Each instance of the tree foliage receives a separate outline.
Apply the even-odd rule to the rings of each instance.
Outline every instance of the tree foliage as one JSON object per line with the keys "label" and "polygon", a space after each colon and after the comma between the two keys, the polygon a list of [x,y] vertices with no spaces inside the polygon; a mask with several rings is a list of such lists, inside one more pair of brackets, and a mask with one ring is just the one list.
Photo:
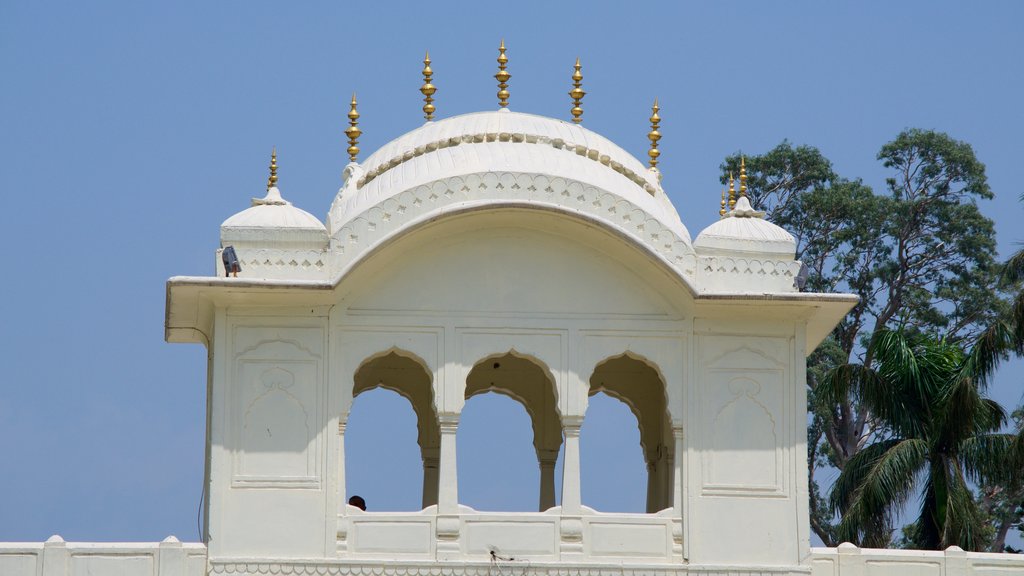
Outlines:
{"label": "tree foliage", "polygon": [[[924,334],[945,334],[953,342],[976,337],[995,321],[1004,307],[996,287],[997,274],[994,224],[979,211],[976,200],[991,198],[984,167],[969,145],[939,132],[912,129],[904,131],[880,149],[878,159],[889,173],[883,193],[877,193],[861,180],[838,176],[830,161],[812,146],[795,146],[786,141],[764,154],[746,157],[748,193],[756,208],[767,211],[771,220],[790,231],[797,240],[797,257],[809,267],[808,291],[855,293],[861,300],[830,336],[827,352],[810,357],[808,383],[812,400],[822,376],[832,367],[860,365],[865,371],[874,365],[872,342],[879,333],[895,329]],[[841,470],[876,438],[881,422],[855,387],[830,403],[812,402],[813,420],[808,432],[814,466],[832,465]],[[811,469],[812,530],[828,545],[839,544],[831,512],[822,500]],[[891,518],[883,518],[866,540],[887,545]],[[727,157],[721,168],[723,185],[730,173],[739,174],[740,154]],[[1019,270],[1024,277],[1024,255]],[[913,443],[902,448],[907,455]],[[1024,300],[1020,309],[1024,320]]]}
{"label": "tree foliage", "polygon": [[855,395],[877,420],[876,440],[850,458],[833,487],[830,499],[832,510],[842,516],[835,533],[839,539],[878,547],[878,520],[886,521],[921,488],[920,514],[905,535],[914,548],[941,549],[954,544],[971,551],[984,548],[992,536],[986,532],[986,516],[977,504],[969,482],[992,482],[1019,483],[1022,470],[1005,464],[1014,461],[1017,435],[999,432],[1008,417],[1000,406],[983,395],[983,385],[970,371],[968,357],[957,344],[921,334],[906,336],[900,332],[882,330],[873,337],[869,352],[874,360],[871,367],[851,363],[832,371],[819,385],[818,400],[828,404]]}

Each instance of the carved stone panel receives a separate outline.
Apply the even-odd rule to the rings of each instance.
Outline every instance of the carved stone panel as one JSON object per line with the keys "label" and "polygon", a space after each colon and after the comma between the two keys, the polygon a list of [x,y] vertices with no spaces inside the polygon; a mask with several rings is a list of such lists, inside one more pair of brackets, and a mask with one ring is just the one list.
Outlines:
{"label": "carved stone panel", "polygon": [[764,338],[732,338],[704,337],[702,355],[705,359],[700,386],[701,404],[702,493],[706,495],[771,496],[786,496],[787,484],[786,464],[789,453],[788,403],[792,393],[786,385],[789,371],[787,367],[788,345],[786,339]]}
{"label": "carved stone panel", "polygon": [[235,331],[235,356],[229,388],[232,411],[229,427],[233,457],[232,487],[276,487],[317,488],[320,484],[320,430],[322,426],[323,403],[322,330],[290,327],[271,328],[237,327]]}

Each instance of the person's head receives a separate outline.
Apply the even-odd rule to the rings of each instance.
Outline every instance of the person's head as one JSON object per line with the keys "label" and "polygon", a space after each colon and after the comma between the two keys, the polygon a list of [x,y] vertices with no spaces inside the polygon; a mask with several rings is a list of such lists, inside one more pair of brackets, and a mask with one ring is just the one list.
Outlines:
{"label": "person's head", "polygon": [[356,507],[364,511],[366,510],[366,502],[361,496],[355,495],[348,500],[348,504],[352,506]]}

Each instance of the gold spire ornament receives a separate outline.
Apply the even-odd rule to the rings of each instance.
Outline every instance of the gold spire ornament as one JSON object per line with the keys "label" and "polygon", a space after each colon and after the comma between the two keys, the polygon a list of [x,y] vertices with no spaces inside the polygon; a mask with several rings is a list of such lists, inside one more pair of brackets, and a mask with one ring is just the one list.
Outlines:
{"label": "gold spire ornament", "polygon": [[497,59],[499,66],[499,70],[495,77],[498,82],[499,90],[497,94],[499,101],[500,108],[507,108],[510,94],[508,90],[508,81],[512,75],[506,69],[509,58],[505,55],[506,49],[502,38],[499,49],[499,56]]}
{"label": "gold spire ornament", "polygon": [[734,179],[732,171],[729,171],[729,176],[728,205],[730,210],[734,209],[736,202],[736,197],[735,190]]}
{"label": "gold spire ornament", "polygon": [[745,157],[741,155],[740,180],[739,197],[746,197],[747,193],[747,177],[745,165]]}
{"label": "gold spire ornament", "polygon": [[647,135],[650,142],[650,148],[648,153],[649,159],[649,165],[651,169],[655,169],[660,155],[658,148],[658,142],[661,138],[661,134],[659,131],[660,117],[658,113],[660,109],[657,97],[655,99],[652,108],[652,114],[649,119],[651,123],[651,130]]}
{"label": "gold spire ornament", "polygon": [[430,66],[431,60],[429,55],[429,51],[427,51],[423,62],[424,66],[422,73],[424,78],[424,83],[420,90],[424,97],[425,104],[422,109],[428,122],[432,120],[436,109],[433,103],[433,96],[436,92],[436,88],[431,82],[431,78],[433,73]]}
{"label": "gold spire ornament", "polygon": [[351,108],[347,115],[349,120],[349,127],[344,131],[349,140],[349,146],[347,150],[351,162],[357,162],[357,158],[360,151],[358,145],[358,140],[362,132],[357,126],[360,115],[357,110],[357,102],[355,93],[354,92],[351,101]]}
{"label": "gold spire ornament", "polygon": [[267,187],[268,192],[272,187],[275,187],[278,180],[277,171],[278,167],[276,159],[276,145],[272,150],[272,155],[271,162],[269,166],[270,174],[268,178]]}
{"label": "gold spire ornament", "polygon": [[724,217],[726,213],[726,192],[724,188],[723,188],[721,196],[720,208],[719,213],[720,217]]}
{"label": "gold spire ornament", "polygon": [[587,94],[581,89],[582,79],[581,66],[579,57],[577,57],[572,78],[574,87],[568,94],[573,100],[573,106],[571,109],[572,121],[578,124],[582,122],[582,118],[583,111],[581,107],[582,98]]}

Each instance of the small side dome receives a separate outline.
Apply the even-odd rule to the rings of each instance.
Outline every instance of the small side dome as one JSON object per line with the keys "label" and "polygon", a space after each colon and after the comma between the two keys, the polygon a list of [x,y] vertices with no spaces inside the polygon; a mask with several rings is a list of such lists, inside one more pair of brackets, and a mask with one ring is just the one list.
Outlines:
{"label": "small side dome", "polygon": [[264,198],[253,198],[251,207],[232,216],[221,224],[221,246],[231,245],[254,248],[321,248],[326,245],[327,239],[326,229],[323,223],[313,215],[294,206],[289,202],[283,199],[277,186],[271,186]]}
{"label": "small side dome", "polygon": [[784,229],[764,219],[764,212],[755,211],[746,196],[741,196],[737,201],[733,210],[728,213],[720,220],[707,227],[699,234],[694,243],[695,250],[701,255],[756,255],[779,259],[793,260],[796,252],[796,239]]}

